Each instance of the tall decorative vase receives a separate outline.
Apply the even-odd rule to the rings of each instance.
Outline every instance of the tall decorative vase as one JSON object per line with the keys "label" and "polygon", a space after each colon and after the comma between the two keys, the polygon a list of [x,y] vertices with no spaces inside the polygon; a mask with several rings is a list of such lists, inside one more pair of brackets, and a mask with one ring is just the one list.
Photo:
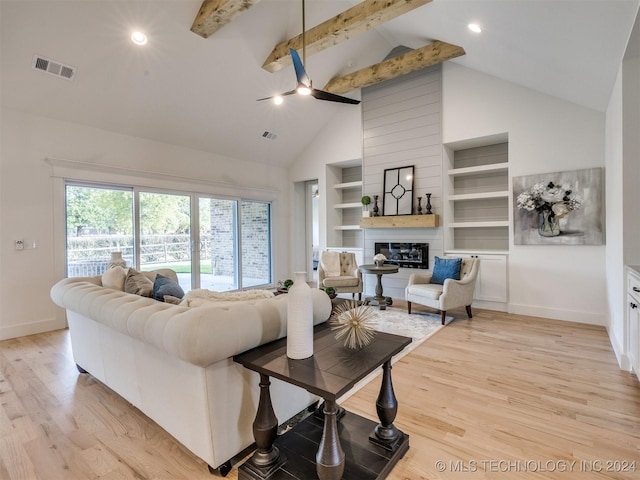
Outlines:
{"label": "tall decorative vase", "polygon": [[372,212],[373,216],[375,217],[379,216],[378,201],[378,195],[374,195],[374,204]]}
{"label": "tall decorative vase", "polygon": [[422,197],[417,197],[417,203],[418,201],[417,210],[416,214],[418,215],[421,215],[422,213],[422,208],[421,203]]}
{"label": "tall decorative vase", "polygon": [[126,260],[122,258],[122,252],[116,251],[118,252],[111,252],[111,256],[109,261],[108,264],[108,269],[118,266],[125,268],[126,266]]}
{"label": "tall decorative vase", "polygon": [[430,201],[430,199],[432,194],[430,193],[426,193],[426,199],[425,214],[429,214],[428,215],[432,214],[432,207]]}
{"label": "tall decorative vase", "polygon": [[538,232],[540,236],[549,237],[558,236],[560,233],[559,222],[558,218],[553,211],[549,210],[544,210],[539,212],[538,219]]}
{"label": "tall decorative vase", "polygon": [[293,286],[288,289],[287,324],[287,357],[294,359],[303,359],[313,356],[313,311],[312,294],[311,289],[306,282],[306,272],[294,272],[295,277]]}

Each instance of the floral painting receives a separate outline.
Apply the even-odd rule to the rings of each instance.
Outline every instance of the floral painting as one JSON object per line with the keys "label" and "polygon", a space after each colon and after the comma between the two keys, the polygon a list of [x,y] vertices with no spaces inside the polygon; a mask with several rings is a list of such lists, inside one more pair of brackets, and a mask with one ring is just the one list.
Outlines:
{"label": "floral painting", "polygon": [[513,178],[514,244],[519,245],[537,244],[552,245],[604,245],[603,192],[603,169],[599,168],[516,177]]}

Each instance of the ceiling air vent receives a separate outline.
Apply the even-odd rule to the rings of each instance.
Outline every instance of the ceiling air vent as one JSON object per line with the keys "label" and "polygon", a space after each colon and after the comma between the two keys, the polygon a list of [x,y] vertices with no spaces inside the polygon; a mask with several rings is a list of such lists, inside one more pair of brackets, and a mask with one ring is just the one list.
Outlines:
{"label": "ceiling air vent", "polygon": [[277,138],[277,134],[268,131],[264,131],[262,135],[262,137],[266,138],[267,139],[274,140]]}
{"label": "ceiling air vent", "polygon": [[33,60],[32,65],[34,69],[45,72],[58,77],[64,78],[68,80],[73,80],[76,71],[75,67],[68,66],[42,56],[36,55]]}

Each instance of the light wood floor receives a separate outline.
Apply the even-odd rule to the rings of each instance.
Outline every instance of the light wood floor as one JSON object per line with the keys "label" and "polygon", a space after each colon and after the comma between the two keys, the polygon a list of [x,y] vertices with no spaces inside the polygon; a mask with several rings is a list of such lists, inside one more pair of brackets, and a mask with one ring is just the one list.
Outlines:
{"label": "light wood floor", "polygon": [[[521,478],[640,479],[640,383],[633,375],[619,370],[604,328],[477,310],[473,320],[467,320],[464,310],[455,312],[456,320],[393,366],[394,387],[400,404],[396,425],[410,435],[410,449],[388,478],[393,479],[517,479]],[[0,479],[21,479],[211,479],[206,466],[141,413],[92,377],[78,374],[71,356],[68,332],[63,330],[0,342],[1,375],[0,380]],[[374,420],[378,385],[373,381],[342,405],[348,409]],[[236,467],[226,478],[237,480]]]}

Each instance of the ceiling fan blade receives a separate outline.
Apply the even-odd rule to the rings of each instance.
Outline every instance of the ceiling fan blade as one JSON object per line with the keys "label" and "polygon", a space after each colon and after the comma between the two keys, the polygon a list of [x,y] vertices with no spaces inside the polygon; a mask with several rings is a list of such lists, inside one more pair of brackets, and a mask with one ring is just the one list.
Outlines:
{"label": "ceiling fan blade", "polygon": [[321,90],[315,89],[311,89],[311,96],[317,99],[349,104],[359,104],[360,101]]}
{"label": "ceiling fan blade", "polygon": [[281,96],[282,97],[293,94],[297,93],[297,91],[295,90],[291,90],[280,94],[268,97],[261,98],[256,100],[257,101],[271,100],[272,99],[277,96]]}
{"label": "ceiling fan blade", "polygon": [[304,66],[296,50],[290,48],[290,53],[294,67],[296,75],[298,85],[302,84],[306,86],[311,86],[311,81],[304,68]]}

